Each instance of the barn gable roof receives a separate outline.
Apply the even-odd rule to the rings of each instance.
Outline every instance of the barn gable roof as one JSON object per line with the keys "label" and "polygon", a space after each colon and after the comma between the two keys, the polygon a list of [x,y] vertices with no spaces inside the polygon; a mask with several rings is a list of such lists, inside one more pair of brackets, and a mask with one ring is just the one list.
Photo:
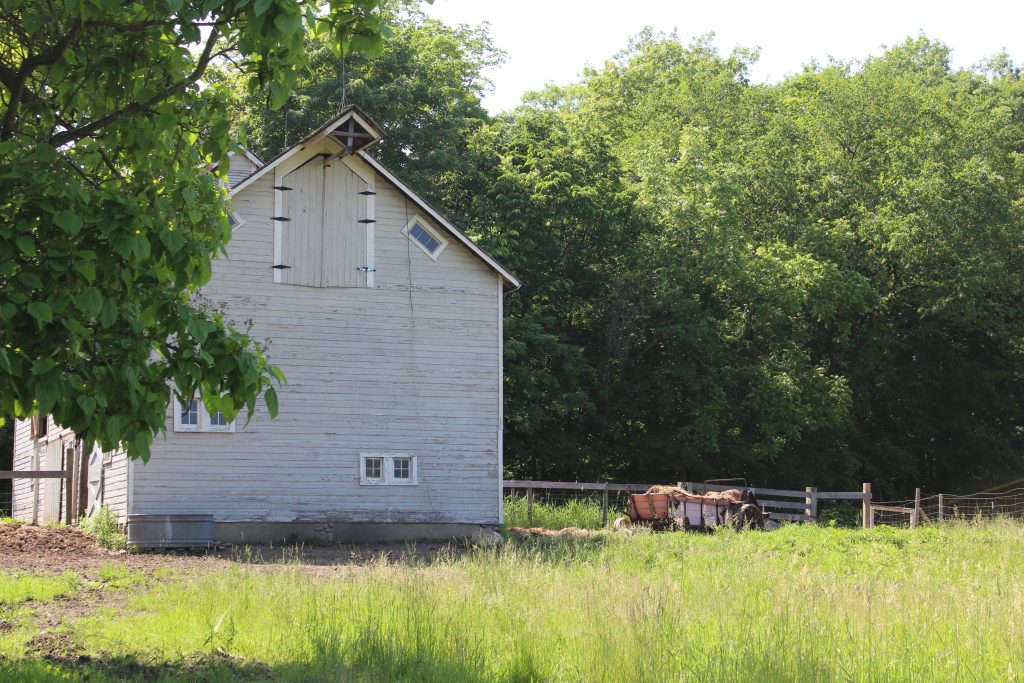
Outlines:
{"label": "barn gable roof", "polygon": [[365,152],[365,148],[369,147],[383,137],[383,132],[363,111],[354,105],[349,105],[336,117],[329,121],[297,143],[278,154],[231,188],[228,195],[234,196],[286,160],[299,153],[311,144],[324,138],[333,139],[350,153],[361,158],[409,200],[425,212],[447,232],[503,278],[507,292],[518,289],[522,283],[496,260],[477,245],[427,202],[404,183],[381,163]]}

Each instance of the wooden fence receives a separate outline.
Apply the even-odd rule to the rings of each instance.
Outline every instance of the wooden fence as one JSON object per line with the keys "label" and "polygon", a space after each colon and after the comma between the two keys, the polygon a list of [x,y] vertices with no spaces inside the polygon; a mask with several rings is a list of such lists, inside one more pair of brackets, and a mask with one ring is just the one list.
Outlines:
{"label": "wooden fence", "polygon": [[[754,487],[750,487],[762,507],[771,513],[771,519],[796,522],[817,522],[820,500],[852,500],[861,501],[863,525],[870,528],[873,518],[871,484],[864,483],[861,492],[820,492],[814,487],[806,487],[803,491]],[[504,490],[514,495],[523,492],[528,500],[528,515],[531,519],[536,491],[560,491],[601,492],[602,524],[608,524],[610,493],[641,493],[650,488],[649,484],[592,483],[518,480],[504,480]],[[678,487],[697,492],[704,490],[721,491],[737,487],[724,485],[705,484],[696,482],[677,482]]]}

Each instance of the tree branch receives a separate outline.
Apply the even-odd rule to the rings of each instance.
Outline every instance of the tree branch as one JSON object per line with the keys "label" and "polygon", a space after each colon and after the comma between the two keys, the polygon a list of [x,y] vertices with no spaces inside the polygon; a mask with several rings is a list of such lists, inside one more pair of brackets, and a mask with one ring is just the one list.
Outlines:
{"label": "tree branch", "polygon": [[30,74],[37,68],[55,63],[74,40],[82,28],[82,22],[76,19],[72,24],[67,34],[48,49],[36,55],[25,58],[22,62],[17,73],[10,83],[5,82],[10,91],[10,99],[0,127],[0,140],[8,140],[12,137],[14,124],[23,94],[25,84]]}
{"label": "tree branch", "polygon": [[219,37],[218,29],[214,27],[194,70],[185,78],[171,85],[144,102],[135,102],[108,114],[84,126],[60,132],[50,138],[50,142],[54,147],[59,147],[91,135],[114,122],[120,118],[146,110],[161,102],[180,90],[197,81],[205,71],[212,59],[214,46]]}

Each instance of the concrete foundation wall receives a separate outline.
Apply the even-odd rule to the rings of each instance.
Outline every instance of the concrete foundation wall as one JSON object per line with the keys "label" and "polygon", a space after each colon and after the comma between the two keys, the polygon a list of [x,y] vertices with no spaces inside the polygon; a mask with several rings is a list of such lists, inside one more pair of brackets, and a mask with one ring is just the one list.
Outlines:
{"label": "concrete foundation wall", "polygon": [[309,541],[343,543],[443,540],[470,538],[482,529],[490,530],[495,527],[456,523],[360,523],[340,522],[214,522],[213,528],[214,539],[219,543],[257,543]]}

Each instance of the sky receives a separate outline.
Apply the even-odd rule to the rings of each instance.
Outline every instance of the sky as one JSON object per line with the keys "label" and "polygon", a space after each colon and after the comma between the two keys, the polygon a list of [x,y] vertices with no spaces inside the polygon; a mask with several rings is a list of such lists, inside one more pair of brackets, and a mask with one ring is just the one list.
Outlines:
{"label": "sky", "polygon": [[496,88],[483,102],[492,114],[515,106],[524,92],[537,89],[548,83],[565,84],[576,80],[586,64],[598,66],[627,46],[629,37],[647,26],[666,33],[675,29],[684,41],[714,31],[716,46],[725,53],[738,46],[761,48],[761,57],[751,73],[756,82],[775,82],[799,69],[813,58],[860,59],[922,32],[952,47],[954,66],[968,66],[1005,49],[1018,64],[1024,63],[1024,1],[861,0],[857,3],[801,0],[740,0],[691,2],[684,0],[638,0],[609,2],[605,0],[436,0],[421,7],[430,15],[450,24],[490,22],[494,44],[508,53],[507,63],[488,74]]}

